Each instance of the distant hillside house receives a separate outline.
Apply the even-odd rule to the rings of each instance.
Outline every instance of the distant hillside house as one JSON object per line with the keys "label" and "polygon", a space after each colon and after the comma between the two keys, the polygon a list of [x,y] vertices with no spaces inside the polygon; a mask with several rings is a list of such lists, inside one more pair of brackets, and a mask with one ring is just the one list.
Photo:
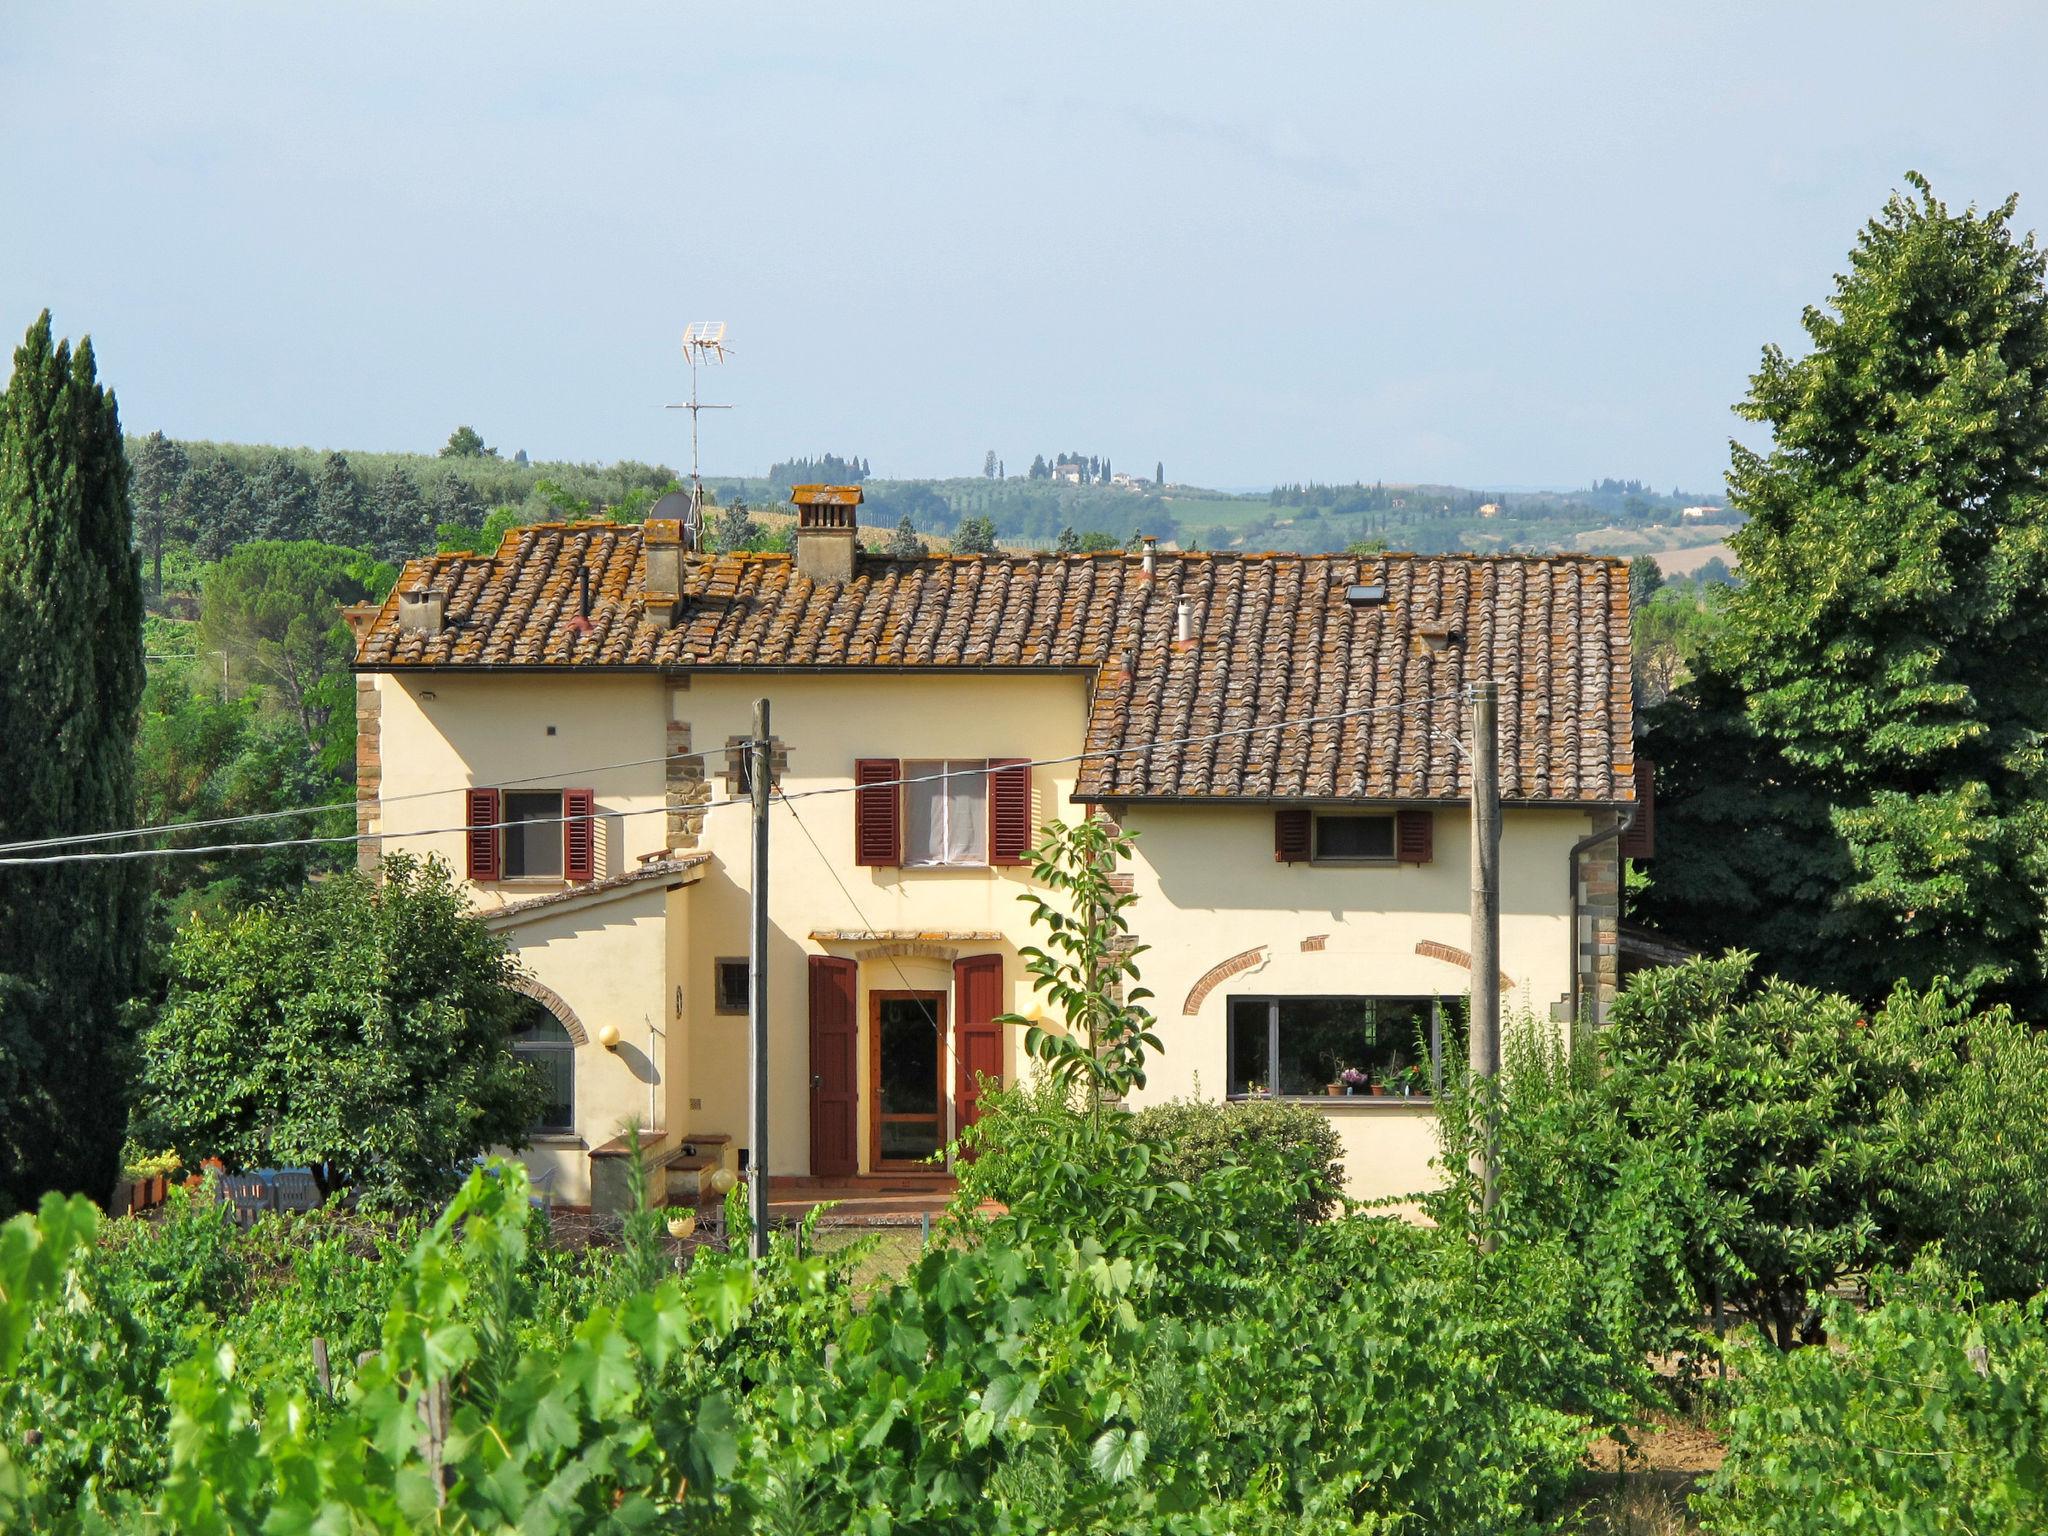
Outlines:
{"label": "distant hillside house", "polygon": [[1489,519],[1497,517],[1500,513],[1501,509],[1499,504],[1495,502],[1488,502],[1480,505],[1478,512],[1481,517]]}
{"label": "distant hillside house", "polygon": [[1052,467],[1051,476],[1055,481],[1071,484],[1081,484],[1085,477],[1085,466],[1071,462],[1063,464],[1056,464]]}
{"label": "distant hillside house", "polygon": [[[996,1018],[1042,1011],[1025,966],[1027,851],[1050,820],[1105,816],[1137,836],[1125,883],[1163,1045],[1138,1104],[1187,1095],[1296,1099],[1332,1119],[1354,1196],[1400,1196],[1428,1185],[1435,1146],[1432,1099],[1469,985],[1469,770],[1461,748],[1466,680],[1482,673],[1501,685],[1501,962],[1507,1007],[1557,1021],[1603,1018],[1616,982],[1620,841],[1636,809],[1627,566],[1608,557],[1174,553],[895,558],[859,548],[857,488],[801,490],[791,553],[712,555],[686,551],[673,521],[515,526],[494,553],[413,560],[382,607],[358,616],[359,817],[365,866],[396,850],[446,859],[528,976],[527,1051],[555,1090],[524,1156],[568,1204],[617,1204],[625,1124],[640,1121],[659,1197],[695,1198],[707,1168],[748,1160],[749,737],[754,699],[771,699],[773,734],[769,967],[771,1172],[833,1180],[917,1178],[977,1116],[983,1087],[1029,1070],[1018,1031]],[[1373,1087],[1346,1095],[1347,1068]]]}
{"label": "distant hillside house", "polygon": [[1681,519],[1693,521],[1705,521],[1718,518],[1724,509],[1716,506],[1692,506],[1681,509]]}

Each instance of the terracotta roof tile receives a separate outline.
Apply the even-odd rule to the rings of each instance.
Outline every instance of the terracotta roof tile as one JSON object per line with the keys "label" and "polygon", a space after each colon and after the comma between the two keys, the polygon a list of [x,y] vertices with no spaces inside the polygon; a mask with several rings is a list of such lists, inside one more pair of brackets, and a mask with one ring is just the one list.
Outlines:
{"label": "terracotta roof tile", "polygon": [[[1499,556],[1159,554],[1149,579],[1135,554],[864,558],[845,585],[813,584],[783,554],[688,557],[680,618],[666,629],[644,615],[640,529],[603,522],[514,528],[491,558],[459,553],[411,562],[362,639],[358,669],[620,667],[647,669],[868,668],[919,670],[1085,670],[1095,677],[1079,798],[1458,800],[1469,788],[1457,738],[1464,682],[1487,671],[1500,682],[1503,795],[1510,803],[1615,801],[1634,797],[1626,565],[1613,559],[1574,555]],[[400,629],[396,594],[432,588],[447,595],[447,626],[433,637]],[[1352,607],[1344,592],[1351,583],[1384,584],[1385,603]],[[1190,604],[1194,641],[1176,644],[1176,609]],[[582,573],[588,572],[589,622],[582,624]]]}

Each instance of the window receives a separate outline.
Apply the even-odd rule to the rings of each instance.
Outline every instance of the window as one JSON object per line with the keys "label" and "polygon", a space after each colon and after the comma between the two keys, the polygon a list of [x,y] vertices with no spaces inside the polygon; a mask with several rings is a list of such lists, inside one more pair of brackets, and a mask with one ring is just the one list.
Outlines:
{"label": "window", "polygon": [[1392,862],[1395,855],[1394,817],[1390,814],[1319,814],[1314,817],[1314,861],[1319,862]]}
{"label": "window", "polygon": [[533,1134],[569,1134],[574,1127],[574,1043],[564,1025],[544,1005],[533,999],[526,999],[524,1018],[512,1037],[513,1055],[538,1075],[547,1092],[539,1119],[528,1130]]}
{"label": "window", "polygon": [[1347,1069],[1363,1075],[1371,1086],[1359,1085],[1356,1092],[1428,1094],[1440,1079],[1443,1039],[1442,1006],[1428,998],[1313,997],[1231,998],[1228,1011],[1227,1090],[1230,1096],[1323,1096]]}
{"label": "window", "polygon": [[988,777],[986,760],[907,761],[903,766],[905,815],[903,861],[906,866],[985,865],[988,860],[987,812]]}
{"label": "window", "polygon": [[562,873],[562,794],[558,791],[506,791],[502,803],[503,877],[508,879],[527,878],[559,878]]}
{"label": "window", "polygon": [[468,879],[481,882],[520,879],[587,881],[596,879],[600,848],[594,791],[587,789],[509,790],[478,788],[466,791],[467,811],[466,859]]}
{"label": "window", "polygon": [[750,1010],[750,962],[744,958],[723,958],[715,961],[715,1011],[722,1014],[745,1014]]}

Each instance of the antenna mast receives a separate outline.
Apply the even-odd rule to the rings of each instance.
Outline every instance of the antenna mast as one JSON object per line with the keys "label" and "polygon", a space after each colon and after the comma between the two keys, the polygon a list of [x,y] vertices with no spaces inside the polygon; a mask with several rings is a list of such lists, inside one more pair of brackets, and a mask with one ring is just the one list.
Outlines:
{"label": "antenna mast", "polygon": [[705,409],[731,409],[732,405],[701,402],[699,397],[698,374],[700,366],[725,363],[728,349],[725,344],[726,322],[692,322],[686,328],[683,339],[683,350],[689,363],[691,379],[691,395],[687,402],[671,405],[667,409],[687,409],[691,414],[691,481],[689,520],[697,531],[702,529],[703,499],[699,453],[698,414]]}

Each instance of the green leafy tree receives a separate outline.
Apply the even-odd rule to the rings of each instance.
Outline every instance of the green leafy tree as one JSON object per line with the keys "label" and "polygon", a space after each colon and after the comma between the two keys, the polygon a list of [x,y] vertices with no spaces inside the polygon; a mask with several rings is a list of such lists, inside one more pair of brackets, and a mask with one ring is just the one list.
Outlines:
{"label": "green leafy tree", "polygon": [[240,1166],[303,1164],[327,1168],[338,1181],[408,1204],[450,1192],[467,1161],[495,1145],[520,1146],[541,1108],[542,1085],[509,1049],[523,1002],[510,987],[517,973],[500,940],[469,912],[464,888],[445,866],[396,854],[383,863],[380,879],[349,871],[276,898],[218,925],[197,920],[180,933],[169,954],[169,995],[142,1039],[144,1090],[139,1121],[159,1143]]}
{"label": "green leafy tree", "polygon": [[[1650,902],[1660,922],[1713,943],[1731,921],[1763,919],[1786,880],[1753,881],[1756,866],[1789,867],[1815,921],[1774,932],[1766,963],[1800,979],[1874,997],[1901,976],[1923,986],[1940,974],[2018,1000],[2038,993],[2048,941],[2048,674],[2037,664],[2048,637],[2048,309],[2041,253],[2011,227],[2014,203],[1954,214],[1916,177],[1863,231],[1827,306],[1805,312],[1809,351],[1797,358],[1768,347],[1740,413],[1772,430],[1768,452],[1732,446],[1731,498],[1748,522],[1731,537],[1745,575],[1726,603],[1727,636],[1702,665],[1700,692],[1737,701],[1746,735],[1729,752],[1750,776],[1824,808],[1735,822],[1721,793],[1692,772],[1684,795],[1660,795],[1660,860],[1677,867],[1731,839],[1754,849],[1719,861],[1731,885],[1709,891],[1695,874],[1654,885]],[[1657,725],[1646,750],[1661,763],[1673,759]],[[1734,730],[1732,709],[1693,719]]]}
{"label": "green leafy tree", "polygon": [[996,478],[998,461],[995,450],[991,449],[986,452],[983,470],[984,478],[992,479]]}
{"label": "green leafy tree", "polygon": [[293,718],[308,744],[317,743],[340,702],[322,684],[345,673],[352,651],[339,609],[388,588],[392,573],[357,551],[308,541],[274,542],[247,543],[207,572],[202,590],[199,641],[202,652],[224,656],[228,681],[259,686],[273,703]]}
{"label": "green leafy tree", "polygon": [[1630,600],[1632,607],[1638,608],[1648,603],[1652,596],[1664,585],[1664,575],[1657,561],[1651,556],[1645,555],[1633,558],[1628,563]]}
{"label": "green leafy tree", "polygon": [[[37,839],[134,825],[133,740],[144,675],[141,639],[143,601],[128,502],[129,477],[115,399],[97,380],[92,344],[55,341],[47,310],[27,331],[0,405],[0,759],[8,792],[0,797],[0,841]],[[142,876],[135,862],[107,861],[10,869],[0,879],[0,1205],[31,1206],[45,1190],[74,1190],[105,1199],[116,1179],[128,1085],[126,1008],[143,981]]]}
{"label": "green leafy tree", "polygon": [[457,426],[440,452],[442,458],[472,458],[497,457],[496,450],[488,447],[478,432],[470,425]]}
{"label": "green leafy tree", "polygon": [[916,533],[909,516],[905,514],[900,520],[887,546],[887,554],[893,559],[921,559],[929,552],[923,541]]}
{"label": "green leafy tree", "polygon": [[1093,553],[1114,552],[1120,550],[1124,547],[1116,536],[1099,530],[1090,530],[1080,534],[1077,543],[1077,553]]}
{"label": "green leafy tree", "polygon": [[1044,943],[1020,948],[1035,993],[1050,1006],[1062,1027],[1054,1030],[1012,1013],[997,1021],[1025,1027],[1025,1050],[1067,1093],[1084,1095],[1098,1124],[1103,1103],[1121,1099],[1146,1083],[1145,1055],[1163,1048],[1143,1003],[1153,994],[1138,984],[1137,957],[1147,948],[1133,939],[1126,913],[1138,898],[1111,883],[1116,866],[1132,857],[1133,837],[1093,818],[1077,823],[1050,822],[1027,859],[1034,878],[1044,889],[1020,897],[1030,907],[1032,924],[1044,933]]}
{"label": "green leafy tree", "polygon": [[191,464],[182,446],[158,431],[139,441],[132,456],[130,496],[137,534],[151,562],[153,595],[162,595],[163,559],[166,545],[173,537],[183,537],[178,521],[179,491]]}

